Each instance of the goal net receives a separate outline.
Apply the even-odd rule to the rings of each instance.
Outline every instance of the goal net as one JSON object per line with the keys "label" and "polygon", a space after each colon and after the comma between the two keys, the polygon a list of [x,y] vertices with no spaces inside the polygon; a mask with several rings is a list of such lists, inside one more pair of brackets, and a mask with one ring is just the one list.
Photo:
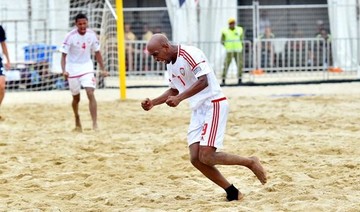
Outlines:
{"label": "goal net", "polygon": [[[106,85],[118,86],[118,69],[116,28],[115,9],[115,0],[108,0],[104,1],[94,0],[73,0],[51,1],[44,0],[30,1],[20,0],[24,3],[22,8],[15,8],[9,3],[4,3],[3,7],[7,8],[3,14],[0,23],[6,31],[8,47],[12,65],[11,70],[5,72],[6,78],[7,90],[22,90],[26,91],[64,89],[68,89],[68,84],[64,79],[62,75],[60,62],[61,56],[59,49],[67,33],[74,28],[74,18],[78,13],[82,13],[86,14],[89,20],[89,27],[97,33],[101,43],[101,50],[106,70],[110,71],[110,76],[105,83],[104,79],[97,76],[98,88],[102,88]],[[95,64],[95,69],[98,69],[98,65],[92,57]]]}

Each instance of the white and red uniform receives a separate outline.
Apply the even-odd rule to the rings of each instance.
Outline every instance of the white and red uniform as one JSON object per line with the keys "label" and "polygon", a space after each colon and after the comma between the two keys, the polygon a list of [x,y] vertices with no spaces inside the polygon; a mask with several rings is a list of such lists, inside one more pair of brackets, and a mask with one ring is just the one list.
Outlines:
{"label": "white and red uniform", "polygon": [[81,86],[85,87],[89,87],[96,88],[96,82],[94,74],[94,67],[93,62],[91,59],[91,55],[93,51],[100,51],[100,44],[96,34],[93,30],[87,29],[85,35],[80,35],[77,30],[78,29],[74,29],[68,33],[60,49],[61,52],[67,54],[65,71],[69,73],[69,87],[73,95],[79,94]]}
{"label": "white and red uniform", "polygon": [[208,86],[198,93],[188,99],[192,112],[191,119],[188,131],[188,145],[195,143],[200,141],[200,145],[206,146],[210,146],[218,148],[222,148],[229,108],[227,100],[223,93],[212,68],[211,68],[205,55],[200,49],[190,46],[179,45],[177,59],[174,64],[167,64],[167,69],[170,83],[170,87],[176,89],[181,93],[188,89],[197,81],[200,76],[207,75]]}

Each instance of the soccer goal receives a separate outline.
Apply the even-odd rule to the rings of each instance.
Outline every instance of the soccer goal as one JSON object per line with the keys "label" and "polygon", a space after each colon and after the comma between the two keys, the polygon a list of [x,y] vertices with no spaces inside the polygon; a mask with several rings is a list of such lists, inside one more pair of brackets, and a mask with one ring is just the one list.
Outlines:
{"label": "soccer goal", "polygon": [[[67,82],[62,78],[60,62],[61,56],[59,49],[65,36],[74,26],[74,18],[78,13],[82,13],[86,14],[89,20],[89,28],[93,29],[98,35],[101,43],[101,50],[106,70],[110,71],[110,77],[105,80],[98,77],[98,88],[103,88],[106,84],[118,86],[118,76],[117,33],[115,7],[115,0],[97,1],[99,0],[80,0],[56,1],[39,0],[35,1],[27,1],[28,5],[24,4],[17,8],[9,3],[4,3],[3,7],[7,8],[3,14],[0,22],[6,31],[8,47],[12,64],[12,69],[5,72],[7,79],[7,90],[23,90],[27,91],[42,90],[67,89]],[[98,67],[94,59],[96,70]]]}

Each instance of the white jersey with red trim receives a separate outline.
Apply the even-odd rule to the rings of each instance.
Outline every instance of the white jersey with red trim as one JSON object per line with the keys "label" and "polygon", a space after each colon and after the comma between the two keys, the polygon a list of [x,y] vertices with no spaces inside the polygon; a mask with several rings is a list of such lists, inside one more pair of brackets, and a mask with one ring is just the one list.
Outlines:
{"label": "white jersey with red trim", "polygon": [[69,74],[71,76],[77,76],[85,74],[90,72],[94,72],[94,66],[91,57],[92,51],[100,51],[100,44],[96,34],[93,30],[87,29],[85,35],[80,35],[77,30],[78,29],[74,29],[68,33],[60,49],[61,52],[67,54],[66,61],[66,65],[65,69]]}
{"label": "white jersey with red trim", "polygon": [[197,81],[199,77],[203,75],[207,75],[208,82],[208,86],[204,89],[198,93],[189,98],[190,108],[193,110],[197,109],[204,101],[208,99],[213,100],[211,99],[221,97],[225,95],[223,95],[215,74],[208,62],[208,60],[205,55],[201,50],[197,48],[192,46],[178,45],[178,52],[176,61],[173,65],[172,63],[167,64],[167,68],[170,85],[170,87],[176,89],[181,93],[189,88]]}

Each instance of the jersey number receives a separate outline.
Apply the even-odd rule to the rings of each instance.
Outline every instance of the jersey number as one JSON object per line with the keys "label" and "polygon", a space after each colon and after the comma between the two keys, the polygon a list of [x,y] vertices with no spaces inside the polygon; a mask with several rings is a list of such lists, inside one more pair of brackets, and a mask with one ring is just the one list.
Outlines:
{"label": "jersey number", "polygon": [[206,134],[208,124],[206,122],[203,127],[201,135],[202,135],[202,136]]}

